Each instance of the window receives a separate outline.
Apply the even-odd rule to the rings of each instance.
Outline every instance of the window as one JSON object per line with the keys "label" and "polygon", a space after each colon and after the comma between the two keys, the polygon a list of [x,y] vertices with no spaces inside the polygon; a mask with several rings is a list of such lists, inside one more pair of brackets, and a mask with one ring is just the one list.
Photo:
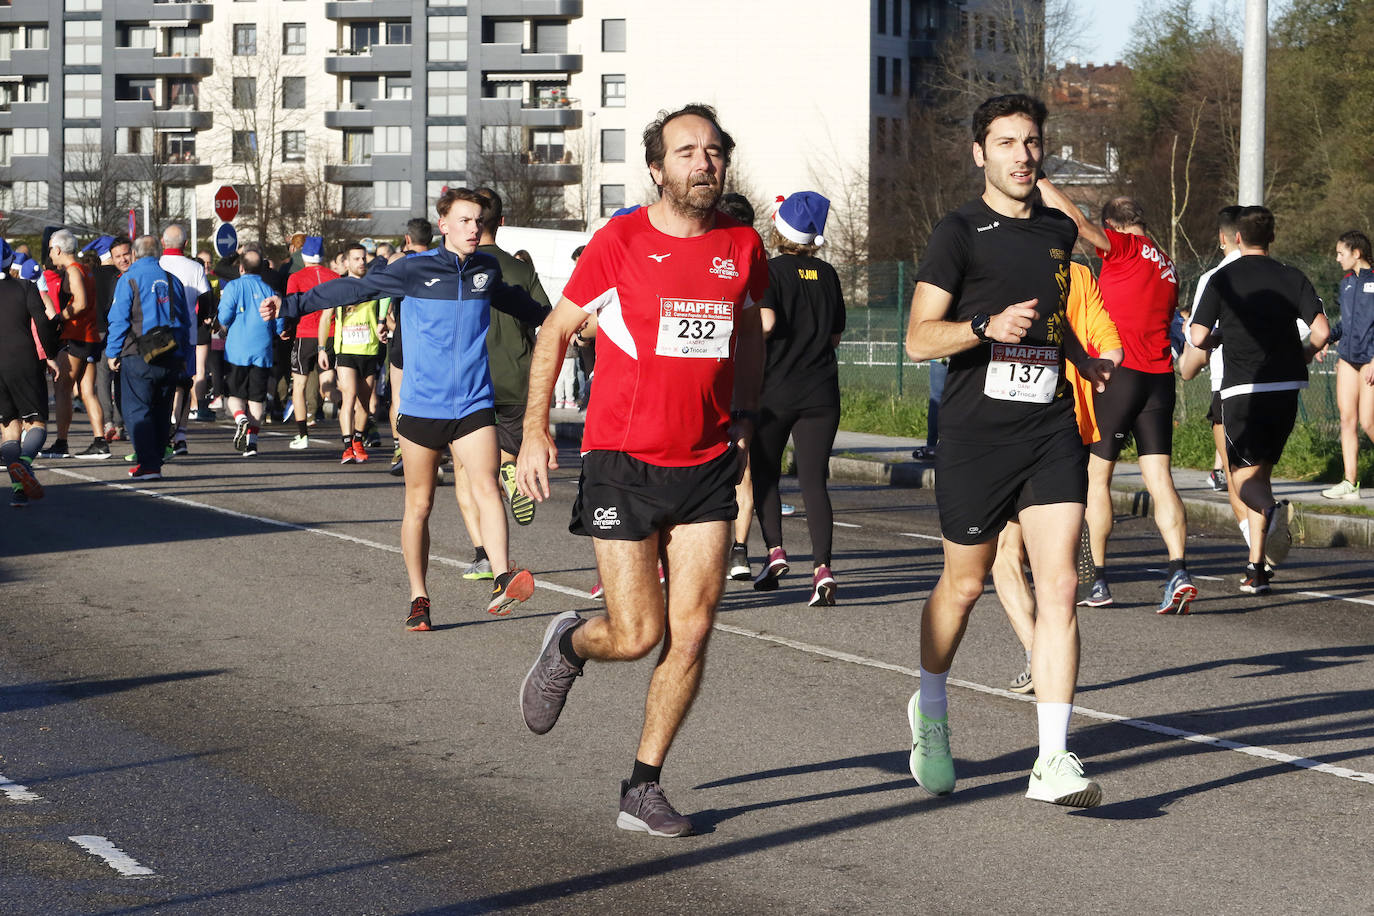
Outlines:
{"label": "window", "polygon": [[158,44],[157,30],[145,25],[125,25],[118,28],[116,38],[116,46],[123,48],[156,49]]}
{"label": "window", "polygon": [[877,0],[877,14],[876,16],[878,33],[882,35],[887,34],[887,4],[886,0]]}
{"label": "window", "polygon": [[602,78],[602,107],[625,107],[626,101],[626,87],[624,74],[605,74]]}
{"label": "window", "polygon": [[116,76],[115,81],[115,101],[155,101],[157,97],[157,80],[152,77],[138,77]]}
{"label": "window", "polygon": [[450,125],[435,125],[427,127],[427,159],[426,168],[430,171],[461,171],[466,169],[466,144],[467,130],[466,126]]}
{"label": "window", "polygon": [[982,49],[983,45],[983,17],[979,14],[975,13],[972,17],[973,25],[973,47],[976,49]]}
{"label": "window", "polygon": [[385,23],[385,29],[386,45],[412,45],[412,24],[406,20],[405,22],[391,22]]}
{"label": "window", "polygon": [[600,188],[601,216],[608,217],[612,215],[614,211],[625,206],[625,185],[621,184],[610,185],[602,184]]}
{"label": "window", "polygon": [[281,108],[286,109],[304,109],[306,105],[306,82],[304,77],[289,77],[283,77],[281,93]]}
{"label": "window", "polygon": [[306,207],[307,191],[305,184],[285,183],[280,186],[280,207],[284,214],[293,215],[302,215]]}
{"label": "window", "polygon": [[69,119],[86,118],[99,118],[101,114],[101,91],[99,74],[65,74],[64,79],[64,116]]}
{"label": "window", "polygon": [[22,85],[21,101],[28,102],[47,103],[49,99],[47,79],[26,79]]}
{"label": "window", "polygon": [[8,61],[12,59],[12,51],[16,46],[18,38],[18,29],[4,29],[0,31],[0,60]]}
{"label": "window", "polygon": [[626,41],[626,19],[603,19],[602,24],[602,52],[625,52],[627,48]]}
{"label": "window", "polygon": [[231,160],[235,163],[248,163],[253,161],[257,152],[257,140],[255,131],[246,131],[234,130],[232,136]]}
{"label": "window", "polygon": [[882,56],[877,56],[876,79],[876,93],[884,96],[887,92],[887,59]]}
{"label": "window", "polygon": [[373,153],[373,134],[371,130],[344,130],[343,135],[343,158],[345,164],[354,165],[361,165],[370,164]]}
{"label": "window", "polygon": [[116,155],[142,155],[147,153],[151,150],[145,146],[147,134],[143,128],[131,127],[117,127],[115,131],[115,147],[114,151]]}
{"label": "window", "polygon": [[282,162],[303,162],[306,157],[306,149],[305,130],[288,130],[282,132]]}
{"label": "window", "polygon": [[67,180],[63,188],[63,220],[72,223],[81,223],[92,221],[101,199],[101,183],[97,181],[85,181]]}
{"label": "window", "polygon": [[13,185],[13,205],[15,209],[23,209],[42,210],[48,208],[48,181],[15,181]]}
{"label": "window", "polygon": [[179,133],[167,133],[162,135],[162,141],[165,160],[169,162],[197,162],[196,149],[196,132],[181,132]]}
{"label": "window", "polygon": [[390,100],[412,100],[412,76],[388,76],[384,78],[384,98]]}
{"label": "window", "polygon": [[47,128],[16,128],[13,132],[13,155],[28,156],[47,156],[49,151],[48,134]]}
{"label": "window", "polygon": [[65,172],[90,173],[97,173],[109,164],[102,162],[100,128],[65,128],[63,132],[63,167]]}
{"label": "window", "polygon": [[568,48],[567,31],[567,23],[536,21],[534,25],[534,49],[535,53],[548,54],[552,53],[559,54],[566,53]]}
{"label": "window", "polygon": [[899,37],[902,32],[902,19],[901,0],[893,0],[892,7],[892,34]]}
{"label": "window", "polygon": [[516,81],[487,81],[483,83],[482,94],[484,98],[497,99],[523,99],[523,83]]}
{"label": "window", "polygon": [[64,8],[66,12],[97,12],[101,11],[102,5],[101,0],[65,0]]}
{"label": "window", "polygon": [[876,120],[876,126],[874,136],[874,143],[875,151],[880,154],[886,153],[887,149],[887,119],[879,116]]}
{"label": "window", "polygon": [[69,66],[90,65],[99,65],[101,61],[101,30],[102,24],[100,20],[74,20],[65,22],[65,40],[64,63]]}
{"label": "window", "polygon": [[407,126],[381,126],[374,129],[375,154],[398,155],[411,153],[411,128]]}
{"label": "window", "polygon": [[14,193],[12,185],[0,185],[0,212],[7,212],[15,209],[14,200]]}
{"label": "window", "polygon": [[378,97],[380,84],[380,77],[354,77],[349,80],[349,97],[350,101],[361,104],[365,104],[374,100]]}
{"label": "window", "polygon": [[175,57],[191,57],[200,55],[200,47],[201,31],[199,25],[189,27],[179,27],[167,29],[168,53]]}
{"label": "window", "polygon": [[374,192],[373,185],[345,185],[342,189],[342,208],[345,217],[364,218],[370,217],[373,207]]}
{"label": "window", "polygon": [[306,53],[305,23],[284,23],[282,27],[283,39],[281,52],[285,55],[302,55]]}
{"label": "window", "polygon": [[241,23],[233,25],[233,55],[238,56],[255,56],[257,52],[257,42],[256,25],[249,23]]}
{"label": "window", "polygon": [[408,209],[410,205],[410,182],[402,180],[387,180],[373,182],[373,204],[375,208],[398,209]]}
{"label": "window", "polygon": [[24,38],[23,47],[27,49],[41,49],[45,50],[49,48],[49,28],[45,25],[30,25],[24,28]]}
{"label": "window", "polygon": [[564,132],[560,130],[532,130],[531,137],[530,157],[532,162],[545,163],[557,163],[562,161],[565,150]]}
{"label": "window", "polygon": [[892,70],[892,84],[891,88],[893,96],[900,96],[902,79],[901,59],[897,58],[893,58],[891,62]]}
{"label": "window", "polygon": [[483,21],[483,43],[524,45],[524,24],[522,20],[505,20],[486,18]]}
{"label": "window", "polygon": [[350,33],[349,50],[356,54],[369,52],[372,47],[380,43],[381,29],[380,22],[359,22],[351,24]]}
{"label": "window", "polygon": [[173,109],[188,109],[195,110],[198,105],[198,81],[187,79],[170,79],[167,84],[168,102],[169,107]]}
{"label": "window", "polygon": [[464,115],[466,111],[466,71],[428,71],[428,114],[437,116],[450,115]]}
{"label": "window", "polygon": [[258,187],[246,183],[235,186],[240,198],[240,214],[244,216],[252,216],[256,214],[259,200]]}
{"label": "window", "polygon": [[484,125],[481,129],[480,141],[482,152],[488,154],[497,154],[514,155],[521,149],[522,139],[522,131],[519,127],[507,125]]}
{"label": "window", "polygon": [[252,77],[234,77],[232,83],[232,103],[234,109],[245,110],[250,110],[257,108],[256,91],[256,79]]}
{"label": "window", "polygon": [[467,59],[467,20],[465,16],[430,16],[427,23],[428,33],[428,60],[432,62],[463,61]]}
{"label": "window", "polygon": [[425,207],[426,211],[431,213],[435,212],[437,202],[439,198],[448,188],[448,183],[444,180],[431,180],[426,182],[426,198]]}
{"label": "window", "polygon": [[0,165],[7,166],[11,166],[11,162],[13,143],[13,138],[12,133],[8,131],[0,132]]}
{"label": "window", "polygon": [[603,129],[601,133],[601,162],[624,162],[626,153],[626,132],[622,129]]}
{"label": "window", "polygon": [[185,218],[192,212],[192,198],[195,188],[188,186],[165,185],[162,189],[162,203],[161,216],[165,218]]}

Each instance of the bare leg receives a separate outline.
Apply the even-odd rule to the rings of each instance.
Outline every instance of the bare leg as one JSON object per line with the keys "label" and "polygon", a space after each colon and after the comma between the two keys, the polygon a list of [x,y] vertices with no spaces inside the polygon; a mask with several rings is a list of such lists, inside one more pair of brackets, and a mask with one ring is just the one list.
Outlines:
{"label": "bare leg", "polygon": [[1010,522],[1003,530],[998,540],[997,552],[992,568],[992,576],[997,595],[1018,638],[1026,652],[1031,652],[1033,643],[1036,609],[1035,597],[1031,590],[1023,569],[1024,548],[1021,525],[1017,522]]}
{"label": "bare leg", "polygon": [[455,495],[463,522],[471,542],[475,548],[484,547],[478,522],[478,511],[470,489],[466,468],[460,464],[456,470],[454,485]]}
{"label": "bare leg", "polygon": [[1075,557],[1084,507],[1077,503],[1059,503],[1028,507],[1019,514],[1022,524],[1037,535],[1026,543],[1036,588],[1037,608],[1033,642],[1032,675],[1037,701],[1051,703],[1072,703],[1078,670],[1080,645],[1075,603],[1076,580]]}
{"label": "bare leg", "polygon": [[736,487],[736,498],[738,506],[738,514],[733,526],[733,539],[735,543],[747,544],[754,511],[753,488],[752,476],[749,464],[749,454],[746,450],[745,455],[746,462],[743,476],[740,482]]}
{"label": "bare leg", "polygon": [[1111,495],[1111,484],[1115,463],[1090,454],[1088,468],[1088,488],[1086,514],[1089,530],[1090,547],[1094,565],[1101,567],[1105,565],[1106,548],[1114,523]]}
{"label": "bare leg", "polygon": [[341,366],[337,368],[339,387],[342,393],[342,403],[339,410],[339,419],[341,430],[341,434],[344,439],[351,439],[352,435],[355,430],[354,423],[355,418],[354,407],[358,394],[358,371],[352,368]]}
{"label": "bare leg", "polygon": [[69,435],[73,414],[73,394],[77,381],[77,364],[83,361],[73,357],[69,351],[60,351],[56,358],[58,370],[54,386],[56,433],[56,438],[65,440]]}
{"label": "bare leg", "polygon": [[1232,474],[1226,442],[1224,427],[1222,424],[1214,424],[1212,428],[1214,440],[1226,474],[1228,499],[1238,523],[1246,520],[1247,514],[1244,504],[1240,500]]}
{"label": "bare leg", "polygon": [[1341,358],[1337,364],[1336,394],[1340,420],[1340,440],[1342,453],[1344,479],[1353,482],[1358,481],[1358,434],[1362,419],[1361,412],[1361,389],[1366,387],[1360,379],[1358,370]]}
{"label": "bare leg", "polygon": [[402,525],[402,551],[410,587],[411,598],[427,597],[426,580],[430,543],[429,520],[433,508],[436,472],[441,452],[401,439],[404,457],[405,477],[405,501]]}
{"label": "bare leg", "polygon": [[945,539],[944,544],[944,567],[940,577],[924,605],[921,618],[920,663],[925,670],[936,674],[948,672],[964,634],[971,609],[981,595],[996,554],[996,540],[974,545],[960,545]]}
{"label": "bare leg", "polygon": [[93,437],[102,437],[104,433],[104,419],[103,410],[96,392],[96,374],[95,366],[82,360],[77,360],[76,378],[81,398],[91,425]]}
{"label": "bare leg", "polygon": [[1275,503],[1271,485],[1272,465],[1262,463],[1251,466],[1234,468],[1237,492],[1247,510],[1250,535],[1250,546],[1249,561],[1259,569],[1263,567],[1266,542],[1268,532],[1262,514]]}
{"label": "bare leg", "polygon": [[[508,538],[504,501],[497,480],[499,453],[494,426],[485,426],[465,435],[450,445],[454,461],[466,469],[471,494],[476,508],[478,529],[494,573],[498,576],[509,571]],[[406,473],[409,478],[409,461],[406,457]]]}
{"label": "bare leg", "polygon": [[1171,456],[1167,454],[1139,455],[1139,467],[1154,507],[1154,519],[1164,541],[1170,560],[1185,558],[1186,545],[1186,516],[1171,475]]}

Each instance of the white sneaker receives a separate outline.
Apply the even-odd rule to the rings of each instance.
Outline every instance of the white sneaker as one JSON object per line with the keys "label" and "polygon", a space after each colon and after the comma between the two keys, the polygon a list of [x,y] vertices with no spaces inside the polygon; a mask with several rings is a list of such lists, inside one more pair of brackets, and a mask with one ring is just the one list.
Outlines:
{"label": "white sneaker", "polygon": [[1268,521],[1264,560],[1271,566],[1278,566],[1287,558],[1292,546],[1292,535],[1289,522],[1289,501],[1280,499],[1266,515]]}
{"label": "white sneaker", "polygon": [[1351,481],[1343,479],[1340,483],[1321,491],[1321,496],[1328,499],[1339,500],[1357,500],[1361,498],[1360,488]]}
{"label": "white sneaker", "polygon": [[1044,757],[1036,759],[1030,778],[1026,798],[1073,807],[1094,807],[1100,803],[1102,794],[1100,785],[1084,777],[1082,764],[1077,755],[1066,751],[1060,751],[1050,756],[1047,761]]}
{"label": "white sneaker", "polygon": [[309,445],[309,440],[307,435],[296,435],[290,442],[288,448],[295,450],[301,450],[308,449]]}

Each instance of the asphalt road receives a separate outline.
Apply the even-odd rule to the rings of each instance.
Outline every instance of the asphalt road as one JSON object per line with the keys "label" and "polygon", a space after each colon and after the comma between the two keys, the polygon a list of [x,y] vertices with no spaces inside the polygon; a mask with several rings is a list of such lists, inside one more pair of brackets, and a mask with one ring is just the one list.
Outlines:
{"label": "asphalt road", "polygon": [[[771,595],[729,585],[700,698],[664,769],[668,797],[699,824],[699,837],[664,841],[615,829],[617,782],[630,771],[650,664],[590,665],[551,735],[528,734],[515,697],[549,617],[569,609],[593,611],[591,545],[565,532],[578,456],[566,449],[554,496],[528,528],[512,528],[513,553],[542,587],[507,620],[487,617],[484,585],[457,576],[470,553],[449,486],[439,490],[431,576],[436,632],[412,635],[402,628],[408,595],[398,549],[401,487],[381,461],[340,468],[332,442],[300,454],[269,434],[259,459],[236,457],[227,427],[196,427],[190,457],[170,463],[165,481],[130,486],[123,461],[40,461],[47,498],[0,521],[0,913],[432,913],[493,911],[639,913],[1369,912],[1368,854],[1374,818],[1374,581],[1367,552],[1296,549],[1266,599],[1236,592],[1243,547],[1223,533],[1190,537],[1190,565],[1203,591],[1189,618],[1155,616],[1163,550],[1148,521],[1121,519],[1110,557],[1115,607],[1083,611],[1084,656],[1071,742],[1106,792],[1103,806],[1082,812],[1023,799],[1036,742],[1033,704],[1002,690],[1024,661],[991,589],[980,603],[954,670],[951,709],[959,786],[948,799],[928,797],[907,774],[906,699],[916,687],[916,621],[940,564],[932,493],[836,484],[838,607],[808,610],[809,576],[795,574]],[[801,514],[784,529],[796,570],[810,570]]]}

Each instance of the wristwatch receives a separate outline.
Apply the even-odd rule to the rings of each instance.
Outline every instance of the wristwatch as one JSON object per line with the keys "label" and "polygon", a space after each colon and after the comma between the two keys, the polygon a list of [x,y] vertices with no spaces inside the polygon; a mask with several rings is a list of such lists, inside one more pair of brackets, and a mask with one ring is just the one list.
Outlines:
{"label": "wristwatch", "polygon": [[990,316],[986,313],[979,312],[975,314],[971,320],[970,325],[972,332],[982,341],[990,341],[987,331],[990,320]]}

